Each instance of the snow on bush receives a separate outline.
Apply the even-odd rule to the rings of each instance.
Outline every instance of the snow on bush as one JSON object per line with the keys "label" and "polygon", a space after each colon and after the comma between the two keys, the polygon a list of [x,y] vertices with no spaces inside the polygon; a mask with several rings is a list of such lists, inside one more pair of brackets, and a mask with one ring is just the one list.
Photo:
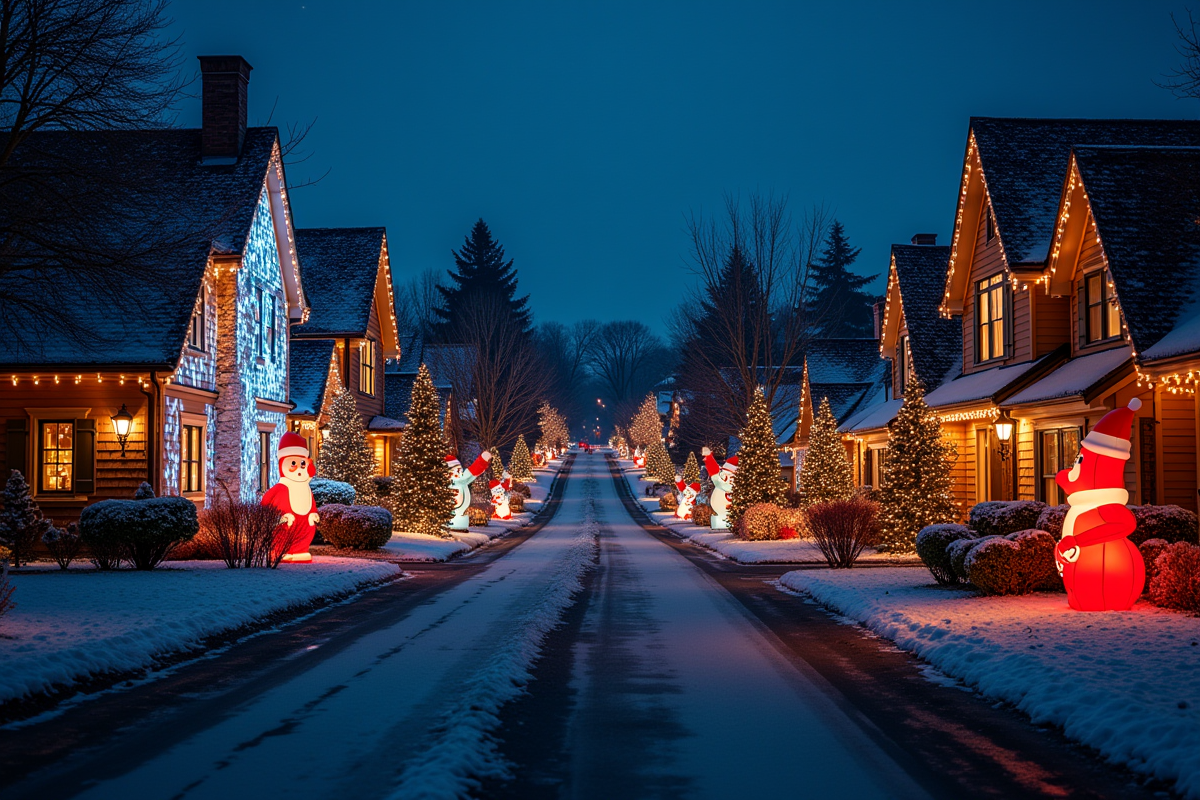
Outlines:
{"label": "snow on bush", "polygon": [[1161,539],[1170,543],[1179,542],[1197,543],[1199,534],[1197,514],[1176,505],[1144,505],[1129,507],[1137,523],[1137,528],[1129,537],[1136,545],[1151,539]]}
{"label": "snow on bush", "polygon": [[312,479],[309,485],[318,508],[327,504],[352,505],[357,497],[352,484],[335,480],[317,477]]}
{"label": "snow on bush", "polygon": [[1161,539],[1148,539],[1138,546],[1142,555],[1145,567],[1145,584],[1147,592],[1154,577],[1157,573],[1156,562],[1157,558],[1169,543]]}
{"label": "snow on bush", "polygon": [[1054,561],[1055,538],[1045,531],[1025,530],[1000,538],[995,538],[969,550],[964,562],[967,579],[982,595],[1009,595],[1056,588],[1060,583]]}
{"label": "snow on bush", "polygon": [[948,548],[951,543],[956,541],[976,538],[975,532],[966,526],[959,524],[947,523],[927,526],[918,533],[916,540],[916,552],[933,576],[937,583],[947,585],[958,583],[959,579],[951,567]]}
{"label": "snow on bush", "polygon": [[377,506],[352,506],[340,504],[329,504],[321,508],[319,527],[324,538],[335,547],[356,550],[375,550],[387,543],[392,533],[392,515],[387,509]]}
{"label": "snow on bush", "polygon": [[156,495],[151,484],[143,480],[139,485],[133,496],[133,500],[144,500],[156,498]]}
{"label": "snow on bush", "polygon": [[666,493],[659,497],[658,501],[659,505],[659,510],[672,512],[676,510],[678,506],[678,501],[676,495],[673,493]]}
{"label": "snow on bush", "polygon": [[1200,547],[1186,542],[1175,542],[1162,548],[1155,561],[1155,577],[1150,581],[1149,598],[1154,605],[1196,613],[1200,611]]}
{"label": "snow on bush", "polygon": [[1023,530],[1034,529],[1042,512],[1047,508],[1046,504],[1039,501],[1020,500],[1016,501],[989,501],[978,503],[970,510],[968,525],[981,536],[997,535],[1002,536]]}
{"label": "snow on bush", "polygon": [[68,569],[70,565],[77,555],[81,545],[78,524],[70,523],[64,528],[52,527],[42,535],[42,541],[59,567],[64,570]]}
{"label": "snow on bush", "polygon": [[964,539],[951,542],[947,549],[947,553],[952,573],[959,581],[967,581],[968,577],[965,564],[965,560],[974,548],[988,541],[1002,537],[994,536],[986,536],[969,539]]}
{"label": "snow on bush", "polygon": [[712,511],[710,506],[705,502],[697,502],[692,511],[691,520],[696,526],[708,527],[710,526]]}
{"label": "snow on bush", "polygon": [[737,523],[736,531],[739,538],[749,541],[756,541],[775,540],[779,538],[779,533],[782,526],[781,510],[777,505],[770,503],[755,503],[746,509]]}
{"label": "snow on bush", "polygon": [[526,483],[514,480],[512,484],[511,493],[514,496],[520,495],[527,499],[531,499],[532,495],[532,491]]}
{"label": "snow on bush", "polygon": [[818,547],[831,568],[852,568],[865,547],[877,545],[880,537],[879,514],[879,504],[861,499],[852,499],[819,503],[809,506],[806,510],[809,528]]}
{"label": "snow on bush", "polygon": [[118,561],[127,559],[137,570],[151,570],[164,560],[175,546],[191,540],[199,530],[197,511],[195,504],[183,497],[163,497],[140,500],[105,500],[83,508],[79,524],[80,534],[84,542],[93,552],[94,561],[100,552],[108,565],[100,568],[116,568],[111,556],[116,555]]}
{"label": "snow on bush", "polygon": [[1048,506],[1042,511],[1033,527],[1037,529],[1046,531],[1056,538],[1061,537],[1063,521],[1070,506],[1066,504],[1061,505]]}

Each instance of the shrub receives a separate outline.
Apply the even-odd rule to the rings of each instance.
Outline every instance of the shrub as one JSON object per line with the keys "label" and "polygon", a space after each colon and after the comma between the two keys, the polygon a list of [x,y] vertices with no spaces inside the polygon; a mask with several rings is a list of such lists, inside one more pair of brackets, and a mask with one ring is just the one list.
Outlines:
{"label": "shrub", "polygon": [[518,495],[522,496],[526,499],[530,499],[532,494],[529,486],[519,481],[514,480],[512,484],[511,494],[515,496]]}
{"label": "shrub", "polygon": [[955,584],[960,580],[951,567],[948,548],[951,543],[959,540],[975,538],[975,533],[965,525],[947,523],[927,526],[918,533],[916,540],[916,552],[931,573],[938,584],[947,585]]}
{"label": "shrub", "polygon": [[1037,529],[1046,531],[1056,538],[1061,538],[1063,521],[1070,506],[1063,503],[1063,505],[1047,506],[1039,516],[1034,527]]}
{"label": "shrub", "polygon": [[71,523],[65,528],[52,527],[42,535],[42,541],[49,551],[52,557],[62,570],[66,570],[78,554],[81,544],[78,526],[76,523]]}
{"label": "shrub", "polygon": [[525,497],[519,494],[511,493],[509,498],[510,510],[514,513],[520,513],[525,511]]}
{"label": "shrub", "polygon": [[[812,534],[806,514],[801,508],[780,508],[779,512],[781,525],[779,539],[795,538],[812,539]],[[788,530],[792,531],[792,535],[787,534]]]}
{"label": "shrub", "polygon": [[742,514],[736,525],[736,533],[740,538],[750,541],[773,540],[778,539],[780,530],[783,526],[779,506],[772,503],[755,503],[747,508]]}
{"label": "shrub", "polygon": [[45,518],[37,503],[32,499],[28,484],[19,470],[12,470],[3,493],[4,510],[0,512],[0,543],[9,549],[16,568],[31,560],[33,550],[37,543],[52,526],[52,521]]}
{"label": "shrub", "polygon": [[390,497],[397,487],[398,482],[396,476],[373,476],[373,483],[377,498]]}
{"label": "shrub", "polygon": [[703,503],[698,503],[693,507],[692,514],[692,522],[698,526],[708,527],[710,525],[712,512],[711,507],[705,502]]}
{"label": "shrub", "polygon": [[965,569],[969,580],[983,595],[1025,594],[1032,591],[1056,588],[1059,584],[1054,558],[1056,538],[1044,531],[1031,529],[992,539],[970,550],[965,560]]}
{"label": "shrub", "polygon": [[139,485],[133,496],[133,500],[144,500],[156,498],[156,495],[151,485],[147,482],[143,480]]}
{"label": "shrub", "polygon": [[9,581],[7,561],[0,562],[0,617],[12,609],[15,605],[12,599],[14,588]]}
{"label": "shrub", "polygon": [[1145,588],[1147,592],[1151,583],[1157,572],[1156,562],[1157,558],[1168,545],[1169,543],[1161,539],[1150,539],[1143,542],[1139,547],[1145,566]]}
{"label": "shrub", "polygon": [[676,495],[673,493],[667,493],[660,496],[658,500],[660,510],[665,511],[672,512],[676,510],[678,506],[678,501]]}
{"label": "shrub", "polygon": [[93,561],[97,560],[97,548],[109,566],[100,568],[113,568],[112,559],[114,553],[119,553],[117,560],[128,560],[137,570],[151,570],[164,560],[176,545],[191,540],[199,530],[196,506],[191,501],[181,497],[163,497],[143,500],[107,500],[85,507],[81,515],[79,527],[83,541],[93,552]]}
{"label": "shrub", "polygon": [[233,498],[227,487],[222,485],[223,491],[214,498],[214,504],[201,514],[202,531],[193,542],[200,540],[196,550],[208,553],[225,562],[227,568],[275,568],[293,543],[287,529],[280,524],[280,514],[278,509],[255,502],[248,502]]}
{"label": "shrub", "polygon": [[1164,547],[1156,560],[1156,575],[1150,584],[1149,599],[1155,605],[1192,612],[1200,612],[1200,547],[1186,542],[1175,542]]}
{"label": "shrub", "polygon": [[853,498],[849,500],[833,501],[810,505],[807,510],[808,525],[819,548],[831,568],[851,568],[864,548],[879,543],[879,504],[866,500]]}
{"label": "shrub", "polygon": [[966,581],[968,578],[965,561],[971,550],[983,543],[1000,537],[990,536],[964,539],[951,542],[947,549],[947,553],[953,575],[960,581]]}
{"label": "shrub", "polygon": [[324,505],[329,504],[352,505],[357,497],[352,485],[348,483],[324,478],[313,478],[309,485],[313,495],[315,504],[319,508]]}
{"label": "shrub", "polygon": [[1137,545],[1152,539],[1161,539],[1169,543],[1186,542],[1194,544],[1198,542],[1198,523],[1196,514],[1176,505],[1145,505],[1129,507],[1137,522],[1137,528],[1128,538]]}
{"label": "shrub", "polygon": [[468,508],[468,520],[469,526],[484,527],[488,525],[492,513],[490,508],[485,508],[477,505],[473,505]]}
{"label": "shrub", "polygon": [[320,528],[325,539],[335,547],[354,550],[375,550],[387,543],[392,533],[392,514],[385,509],[377,506],[351,506],[339,504],[331,504],[321,509]]}
{"label": "shrub", "polygon": [[1023,530],[1034,529],[1042,512],[1047,508],[1046,504],[1039,501],[1020,500],[1018,501],[989,501],[978,503],[971,509],[969,517],[969,526],[981,536],[996,535],[1002,536]]}

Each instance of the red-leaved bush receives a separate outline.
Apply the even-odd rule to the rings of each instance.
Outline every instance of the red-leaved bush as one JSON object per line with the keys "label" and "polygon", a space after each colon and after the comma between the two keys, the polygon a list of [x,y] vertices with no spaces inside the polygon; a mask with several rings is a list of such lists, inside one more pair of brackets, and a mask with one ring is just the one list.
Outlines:
{"label": "red-leaved bush", "polygon": [[1154,577],[1150,583],[1149,600],[1158,606],[1192,612],[1200,612],[1200,546],[1178,541],[1163,548],[1155,560]]}
{"label": "red-leaved bush", "polygon": [[282,525],[278,509],[255,502],[246,502],[234,499],[226,486],[224,492],[216,497],[213,506],[201,512],[199,536],[203,549],[215,554],[230,568],[278,567],[284,553],[291,547],[296,533]]}
{"label": "red-leaved bush", "polygon": [[849,500],[824,502],[809,506],[807,510],[808,526],[817,545],[831,568],[851,568],[864,548],[876,544],[879,538],[878,503],[860,498],[854,498]]}

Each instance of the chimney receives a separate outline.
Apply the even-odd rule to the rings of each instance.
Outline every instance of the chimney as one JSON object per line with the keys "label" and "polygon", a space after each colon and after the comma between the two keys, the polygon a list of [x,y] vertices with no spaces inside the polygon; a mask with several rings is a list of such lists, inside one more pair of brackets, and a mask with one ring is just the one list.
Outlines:
{"label": "chimney", "polygon": [[874,337],[877,341],[881,339],[885,300],[879,300],[872,305],[874,325]]}
{"label": "chimney", "polygon": [[911,240],[911,244],[916,245],[936,245],[937,233],[918,233],[913,236]]}
{"label": "chimney", "polygon": [[202,78],[202,130],[201,151],[202,161],[211,164],[235,164],[244,140],[247,124],[248,83],[252,67],[240,56],[199,56]]}

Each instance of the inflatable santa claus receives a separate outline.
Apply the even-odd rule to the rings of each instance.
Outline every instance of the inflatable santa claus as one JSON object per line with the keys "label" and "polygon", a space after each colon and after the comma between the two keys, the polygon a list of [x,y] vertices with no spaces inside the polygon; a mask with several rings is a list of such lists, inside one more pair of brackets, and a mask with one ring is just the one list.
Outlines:
{"label": "inflatable santa claus", "polygon": [[465,531],[469,529],[469,522],[468,511],[471,501],[470,484],[486,471],[492,458],[490,452],[484,450],[465,473],[459,459],[453,454],[446,456],[446,463],[450,471],[450,484],[453,491],[455,500],[454,513],[447,527],[452,530]]}
{"label": "inflatable santa claus", "polygon": [[641,469],[645,468],[645,458],[640,446],[635,449],[633,459],[635,469],[636,468]]}
{"label": "inflatable santa claus", "polygon": [[1145,571],[1143,559],[1136,545],[1127,538],[1136,528],[1135,518],[1127,507],[1128,493],[1125,488],[1124,470],[1131,451],[1130,435],[1134,413],[1142,404],[1135,397],[1128,406],[1111,411],[1084,437],[1079,455],[1072,467],[1057,474],[1056,482],[1067,494],[1069,509],[1063,522],[1062,535],[1055,552],[1056,566],[1064,581],[1070,607],[1083,611],[1127,610],[1137,601],[1144,587]]}
{"label": "inflatable santa claus", "polygon": [[262,505],[274,507],[281,515],[280,525],[275,534],[276,556],[282,550],[282,562],[312,562],[309,551],[319,519],[314,498],[309,485],[316,471],[305,440],[294,432],[285,432],[281,437],[277,451],[278,466],[280,481],[270,488],[261,499]]}
{"label": "inflatable santa claus", "polygon": [[489,483],[490,500],[493,506],[492,518],[502,520],[512,520],[512,515],[510,507],[509,494],[512,484],[511,474],[506,470],[503,474],[503,481],[492,479]]}
{"label": "inflatable santa claus", "polygon": [[698,482],[694,482],[689,485],[684,483],[682,476],[676,474],[677,506],[674,513],[675,517],[681,520],[690,520],[696,499],[701,487]]}
{"label": "inflatable santa claus", "polygon": [[734,477],[738,467],[738,459],[736,455],[727,459],[723,465],[719,466],[709,447],[702,447],[702,454],[706,470],[714,486],[709,502],[712,512],[710,523],[711,529],[718,530],[729,529],[728,513],[734,487]]}

